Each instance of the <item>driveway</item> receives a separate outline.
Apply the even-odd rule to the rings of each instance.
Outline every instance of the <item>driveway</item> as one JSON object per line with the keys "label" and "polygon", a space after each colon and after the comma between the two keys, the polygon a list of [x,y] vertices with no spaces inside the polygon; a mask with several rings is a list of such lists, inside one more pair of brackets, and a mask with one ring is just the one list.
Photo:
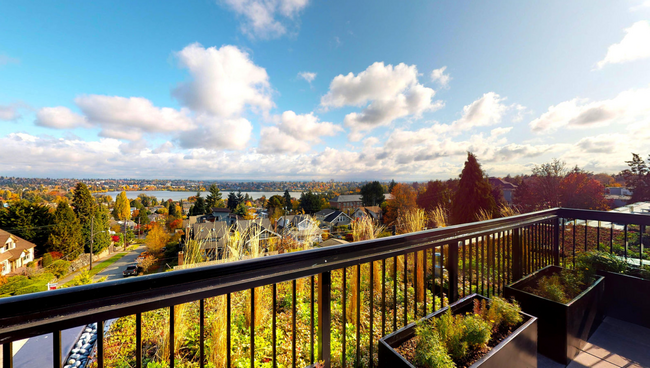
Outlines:
{"label": "driveway", "polygon": [[146,247],[144,245],[140,245],[137,249],[130,252],[114,263],[94,276],[94,281],[102,277],[107,276],[107,281],[121,279],[123,278],[122,272],[129,265],[135,263],[137,258],[140,254],[140,253],[144,252]]}

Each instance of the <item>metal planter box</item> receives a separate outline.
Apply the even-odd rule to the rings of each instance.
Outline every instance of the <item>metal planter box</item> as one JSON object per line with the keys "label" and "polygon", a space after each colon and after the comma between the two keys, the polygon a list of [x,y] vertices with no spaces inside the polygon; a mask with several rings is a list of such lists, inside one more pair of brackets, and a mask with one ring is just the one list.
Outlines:
{"label": "metal planter box", "polygon": [[605,312],[608,316],[645,327],[650,329],[650,314],[648,310],[650,303],[650,280],[646,280],[638,277],[604,271],[598,271],[598,274],[605,277],[606,285],[604,293],[604,298]]}
{"label": "metal planter box", "polygon": [[[471,368],[508,368],[537,367],[537,318],[522,312],[523,324],[510,335],[471,366]],[[416,368],[403,357],[394,349],[415,336],[416,323],[412,323],[380,339],[378,354],[380,368]],[[453,314],[473,312],[473,300],[490,300],[478,294],[473,294],[435,312],[423,318],[427,320],[439,317],[451,308]]]}
{"label": "metal planter box", "polygon": [[518,301],[523,311],[536,316],[539,322],[538,335],[538,352],[562,364],[568,365],[586,344],[591,331],[595,330],[595,324],[599,324],[602,311],[602,299],[605,287],[604,277],[597,276],[593,284],[567,304],[557,302],[523,291],[524,288],[541,277],[550,275],[560,272],[563,268],[556,266],[548,266],[506,287],[504,291],[504,296],[509,299],[513,297]]}

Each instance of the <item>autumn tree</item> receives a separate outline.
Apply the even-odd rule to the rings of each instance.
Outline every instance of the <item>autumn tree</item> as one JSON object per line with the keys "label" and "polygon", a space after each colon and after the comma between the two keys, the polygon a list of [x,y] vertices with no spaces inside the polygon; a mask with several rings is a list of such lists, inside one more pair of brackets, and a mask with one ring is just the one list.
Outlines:
{"label": "autumn tree", "polygon": [[553,159],[551,162],[535,166],[532,171],[534,179],[533,183],[535,191],[542,208],[549,208],[558,207],[560,204],[559,191],[560,183],[566,174],[567,172],[566,163],[557,159]]}
{"label": "autumn tree", "polygon": [[268,211],[269,214],[275,213],[277,211],[275,210],[284,211],[285,207],[285,200],[283,196],[277,195],[272,195],[267,202],[266,207]]}
{"label": "autumn tree", "polygon": [[630,169],[623,170],[621,173],[625,180],[626,187],[632,191],[631,203],[642,201],[650,201],[650,169],[640,155],[633,153],[632,161],[626,161]]}
{"label": "autumn tree", "polygon": [[361,195],[361,199],[363,206],[377,206],[381,204],[385,200],[383,188],[381,184],[377,181],[373,181],[362,186],[360,190]]}
{"label": "autumn tree", "polygon": [[447,185],[443,182],[439,180],[435,181],[429,181],[424,190],[418,193],[416,202],[419,207],[428,211],[433,210],[438,207],[442,207],[444,209],[449,209],[450,203],[452,197],[452,193]]}
{"label": "autumn tree", "polygon": [[417,208],[416,198],[417,194],[413,187],[405,184],[397,183],[393,188],[391,193],[393,197],[386,202],[386,212],[383,218],[385,224],[390,225],[394,223],[398,217],[400,213],[405,213],[413,210]]}
{"label": "autumn tree", "polygon": [[468,152],[468,157],[460,176],[460,180],[458,189],[454,195],[450,215],[450,222],[453,224],[459,224],[477,221],[477,216],[481,210],[486,211],[491,214],[497,214],[497,208],[493,197],[491,193],[491,186],[486,176],[476,158],[473,154]]}
{"label": "autumn tree", "polygon": [[[116,200],[113,213],[117,221],[118,220],[123,221],[123,233],[126,234],[126,222],[130,219],[131,215],[130,210],[130,205],[125,191],[123,191],[117,196]],[[126,238],[125,236],[124,249],[126,249]]]}
{"label": "autumn tree", "polygon": [[148,251],[153,254],[159,254],[166,245],[169,240],[169,235],[159,223],[153,223],[150,231],[145,239],[145,243]]}
{"label": "autumn tree", "polygon": [[58,202],[57,208],[54,214],[54,225],[48,239],[48,245],[49,251],[56,251],[61,253],[70,259],[76,259],[84,251],[84,247],[82,233],[82,227],[72,209],[65,200]]}
{"label": "autumn tree", "polygon": [[574,171],[563,178],[560,184],[559,193],[561,206],[569,208],[599,210],[608,210],[609,206],[604,194],[604,186],[598,181],[592,178],[585,172]]}
{"label": "autumn tree", "polygon": [[182,214],[180,210],[179,212],[178,206],[173,202],[169,204],[168,215],[170,218],[175,219],[182,217]]}

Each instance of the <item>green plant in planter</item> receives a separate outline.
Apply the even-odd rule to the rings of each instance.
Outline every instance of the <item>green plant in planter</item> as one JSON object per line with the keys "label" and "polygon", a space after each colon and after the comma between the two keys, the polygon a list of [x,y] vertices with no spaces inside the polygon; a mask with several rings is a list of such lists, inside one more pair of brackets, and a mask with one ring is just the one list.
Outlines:
{"label": "green plant in planter", "polygon": [[576,267],[576,270],[568,270],[564,269],[560,273],[547,276],[540,277],[536,285],[527,286],[524,291],[540,296],[547,299],[565,304],[571,301],[585,289],[585,285],[591,285],[595,271],[585,266],[581,267]]}
{"label": "green plant in planter", "polygon": [[488,307],[484,301],[480,303],[475,301],[474,312],[466,315],[453,315],[450,310],[441,316],[430,321],[420,321],[416,328],[417,343],[414,359],[417,365],[425,367],[455,367],[457,363],[463,362],[468,359],[469,354],[475,351],[484,350],[491,339],[494,331],[503,331],[515,326],[521,322],[520,309],[516,303],[509,303],[504,299],[495,297]]}

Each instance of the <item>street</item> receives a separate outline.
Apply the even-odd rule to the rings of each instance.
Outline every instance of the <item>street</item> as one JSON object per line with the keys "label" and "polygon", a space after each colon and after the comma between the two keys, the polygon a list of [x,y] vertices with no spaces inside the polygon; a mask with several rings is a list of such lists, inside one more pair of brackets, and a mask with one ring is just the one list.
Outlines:
{"label": "street", "polygon": [[130,264],[135,263],[137,258],[145,249],[145,245],[141,245],[135,250],[130,252],[119,260],[100,272],[93,277],[95,281],[102,277],[107,276],[107,281],[121,279],[123,278],[122,271]]}

